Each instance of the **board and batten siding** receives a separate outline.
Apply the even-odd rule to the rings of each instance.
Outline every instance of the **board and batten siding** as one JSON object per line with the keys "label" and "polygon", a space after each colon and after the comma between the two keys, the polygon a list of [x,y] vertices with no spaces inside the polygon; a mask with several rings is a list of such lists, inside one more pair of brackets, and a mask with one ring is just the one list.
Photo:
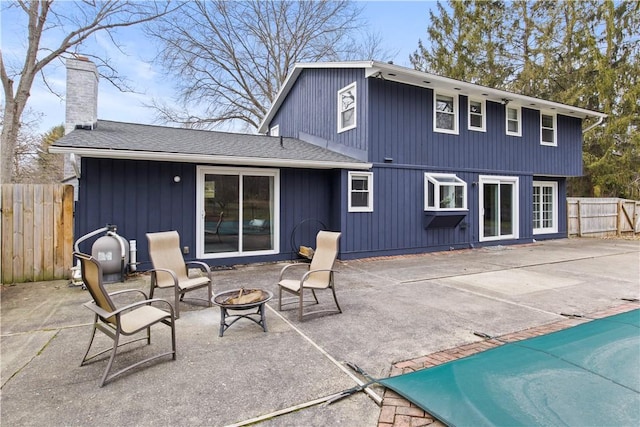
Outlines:
{"label": "board and batten siding", "polygon": [[[458,135],[433,132],[433,90],[374,78],[364,79],[352,70],[337,69],[333,70],[304,70],[273,121],[290,136],[309,134],[332,143],[367,150],[367,160],[374,164],[374,212],[349,213],[346,205],[339,209],[339,225],[343,234],[341,242],[341,257],[345,259],[367,256],[403,254],[479,245],[480,214],[478,181],[481,174],[519,177],[519,242],[533,241],[532,220],[532,189],[533,177],[577,175],[581,173],[581,120],[558,115],[558,147],[549,147],[540,145],[540,111],[522,107],[522,137],[506,136],[505,106],[501,103],[486,102],[486,132],[468,130],[467,121],[468,97],[459,95]],[[461,224],[454,228],[424,228],[424,172],[442,172],[455,173],[467,183],[469,213]],[[358,78],[358,128],[341,133],[336,130],[336,91]],[[563,202],[559,204],[558,236],[567,235]],[[343,171],[340,201],[346,203],[348,188],[347,171]],[[559,201],[565,200],[564,178],[552,178],[559,181]],[[483,244],[506,244],[511,242],[502,240]]]}
{"label": "board and batten siding", "polygon": [[469,173],[458,174],[462,179],[468,182],[467,195],[470,208],[460,226],[453,228],[424,228],[424,173],[430,171],[423,168],[411,167],[395,167],[383,165],[373,168],[374,178],[374,212],[344,212],[344,242],[341,252],[341,259],[352,259],[367,256],[393,255],[426,252],[454,248],[467,248],[477,240],[478,232],[478,211],[471,206],[477,206],[478,200],[477,188],[471,184],[477,175]]}
{"label": "board and batten siding", "polygon": [[[279,125],[280,135],[303,139],[305,134],[340,144],[350,149],[362,151],[366,151],[368,142],[367,128],[365,124],[368,116],[368,90],[362,69],[337,69],[331,70],[303,69],[295,84],[269,126]],[[354,82],[356,83],[356,128],[342,133],[337,133],[338,105],[338,91]]]}
{"label": "board and batten siding", "polygon": [[[186,163],[158,162],[135,160],[122,160],[82,158],[82,175],[79,181],[79,200],[76,207],[76,219],[75,228],[76,236],[80,237],[107,224],[115,224],[119,235],[127,239],[137,241],[138,259],[143,269],[149,268],[148,246],[146,232],[177,230],[180,234],[181,246],[189,246],[192,254],[185,257],[192,260],[195,252],[195,165]],[[79,246],[81,251],[91,253],[91,239]],[[174,182],[174,176],[182,177],[179,183]]]}
{"label": "board and batten siding", "polygon": [[468,130],[467,121],[468,97],[459,95],[458,135],[433,132],[433,90],[377,79],[368,79],[369,116],[366,121],[369,135],[369,161],[382,163],[385,159],[393,159],[393,164],[418,165],[455,171],[467,170],[499,174],[531,174],[565,176],[579,176],[582,172],[582,139],[580,119],[559,115],[557,121],[557,132],[558,146],[553,147],[540,145],[540,111],[522,107],[522,137],[505,135],[505,106],[499,103],[486,101],[486,132]]}
{"label": "board and batten siding", "polygon": [[[76,217],[75,230],[78,237],[110,224],[118,225],[118,234],[129,240],[136,240],[141,271],[150,268],[146,233],[159,231],[176,230],[180,235],[180,245],[190,247],[190,254],[185,255],[185,259],[195,259],[196,244],[196,164],[131,160],[92,159],[83,158]],[[278,261],[292,258],[291,238],[294,227],[305,219],[321,221],[328,229],[340,231],[339,217],[334,213],[340,210],[340,170],[293,169],[282,168],[280,178],[280,253],[275,255],[251,256],[202,260],[211,265],[229,265],[256,262]],[[313,224],[299,228],[296,238],[298,244],[314,247],[316,230]],[[90,252],[94,238],[80,245],[83,252]],[[174,176],[182,177],[179,183],[174,182]]]}
{"label": "board and batten siding", "polygon": [[340,231],[340,225],[333,213],[339,211],[340,196],[339,179],[340,171],[328,170],[296,169],[281,168],[280,218],[281,254],[289,256],[297,251],[297,246],[315,247],[316,234],[321,229],[320,224],[324,224],[329,231]]}
{"label": "board and batten siding", "polygon": [[445,228],[424,228],[424,174],[428,172],[444,172],[446,171],[404,166],[378,165],[373,168],[374,178],[374,212],[343,212],[343,235],[344,243],[341,247],[341,259],[352,259],[370,256],[383,256],[426,252],[494,245],[530,242],[536,239],[560,238],[567,236],[566,205],[562,202],[566,197],[566,180],[562,178],[553,178],[535,177],[535,180],[546,180],[558,183],[558,233],[533,236],[533,185],[534,177],[530,175],[510,175],[518,177],[519,182],[518,229],[518,239],[479,242],[479,231],[481,210],[479,206],[480,187],[478,183],[480,175],[488,176],[492,174],[465,172],[458,172],[457,176],[467,183],[467,199],[468,211],[465,217],[457,227]]}

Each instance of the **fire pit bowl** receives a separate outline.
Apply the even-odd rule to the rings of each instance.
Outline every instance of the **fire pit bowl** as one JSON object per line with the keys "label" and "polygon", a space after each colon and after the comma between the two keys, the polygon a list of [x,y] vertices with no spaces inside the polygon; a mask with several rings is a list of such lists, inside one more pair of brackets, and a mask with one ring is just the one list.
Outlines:
{"label": "fire pit bowl", "polygon": [[[267,332],[266,318],[264,308],[265,303],[273,297],[273,293],[269,291],[261,289],[249,289],[241,288],[223,292],[215,295],[212,299],[213,303],[220,307],[221,315],[219,334],[220,338],[229,327],[242,318],[249,319],[262,327],[264,332]],[[256,308],[256,312],[243,314],[239,313],[230,314],[228,310],[239,311],[250,310]]]}

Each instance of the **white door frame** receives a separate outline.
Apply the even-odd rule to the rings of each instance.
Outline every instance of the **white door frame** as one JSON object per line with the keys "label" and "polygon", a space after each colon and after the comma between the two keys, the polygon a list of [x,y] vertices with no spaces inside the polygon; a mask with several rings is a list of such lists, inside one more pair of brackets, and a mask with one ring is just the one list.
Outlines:
{"label": "white door frame", "polygon": [[[212,166],[206,166],[198,165],[196,169],[196,253],[197,259],[204,259],[227,258],[278,254],[280,251],[280,243],[279,239],[280,231],[280,171],[276,169],[242,168],[236,168]],[[246,175],[266,176],[273,177],[273,217],[272,222],[273,250],[231,252],[205,253],[204,232],[205,228],[204,185],[206,174],[230,175],[239,176],[241,185],[241,178]],[[242,204],[240,207],[240,218],[242,218]],[[238,237],[242,246],[242,235]],[[240,187],[240,196],[242,193],[242,187]]]}
{"label": "white door frame", "polygon": [[[487,241],[510,240],[519,238],[519,177],[514,176],[479,175],[479,242]],[[502,235],[492,236],[484,237],[484,184],[512,184],[512,233],[508,235]]]}

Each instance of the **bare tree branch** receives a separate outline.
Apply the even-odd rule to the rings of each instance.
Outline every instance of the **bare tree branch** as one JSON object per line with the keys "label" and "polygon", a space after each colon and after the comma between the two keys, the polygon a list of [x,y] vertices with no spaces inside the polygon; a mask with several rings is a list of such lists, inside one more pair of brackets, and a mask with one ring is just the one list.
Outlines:
{"label": "bare tree branch", "polygon": [[[177,17],[160,19],[147,26],[147,31],[161,43],[161,50],[157,59],[169,73],[175,75],[178,107],[170,110],[166,104],[156,110],[160,120],[192,126],[208,127],[231,120],[239,120],[256,130],[290,70],[296,62],[307,62],[355,59],[353,39],[364,25],[360,17],[361,9],[357,4],[347,0],[327,1],[295,1],[257,0],[237,2],[200,0],[190,2],[180,9]],[[369,42],[378,43],[379,39],[371,38]],[[374,48],[365,53],[379,53]]]}
{"label": "bare tree branch", "polygon": [[[108,1],[58,2],[51,0],[19,0],[12,3],[3,3],[2,8],[18,8],[26,15],[27,27],[27,43],[22,66],[9,68],[0,50],[0,75],[5,97],[3,124],[1,137],[2,159],[0,166],[0,182],[7,183],[12,182],[13,172],[13,161],[22,115],[26,106],[35,77],[44,72],[44,68],[54,60],[75,53],[71,50],[78,47],[90,37],[98,33],[145,23],[157,18],[166,16],[181,5],[168,2]],[[62,29],[64,36],[60,41],[52,45],[43,45],[42,40],[55,40],[55,37],[43,38],[44,34]],[[111,71],[109,81],[118,82],[117,73],[103,60],[106,69]],[[123,89],[127,85],[120,82]]]}

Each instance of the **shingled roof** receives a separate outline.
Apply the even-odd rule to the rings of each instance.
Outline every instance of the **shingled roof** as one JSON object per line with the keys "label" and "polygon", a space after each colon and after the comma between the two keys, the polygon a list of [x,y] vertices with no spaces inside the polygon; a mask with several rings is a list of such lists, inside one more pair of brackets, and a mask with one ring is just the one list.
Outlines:
{"label": "shingled roof", "polygon": [[99,120],[96,128],[90,130],[76,129],[63,137],[50,147],[51,153],[72,153],[86,157],[130,159],[253,166],[290,167],[324,169],[340,168],[359,169],[370,169],[371,164],[295,138],[283,138],[267,136],[177,128]]}

